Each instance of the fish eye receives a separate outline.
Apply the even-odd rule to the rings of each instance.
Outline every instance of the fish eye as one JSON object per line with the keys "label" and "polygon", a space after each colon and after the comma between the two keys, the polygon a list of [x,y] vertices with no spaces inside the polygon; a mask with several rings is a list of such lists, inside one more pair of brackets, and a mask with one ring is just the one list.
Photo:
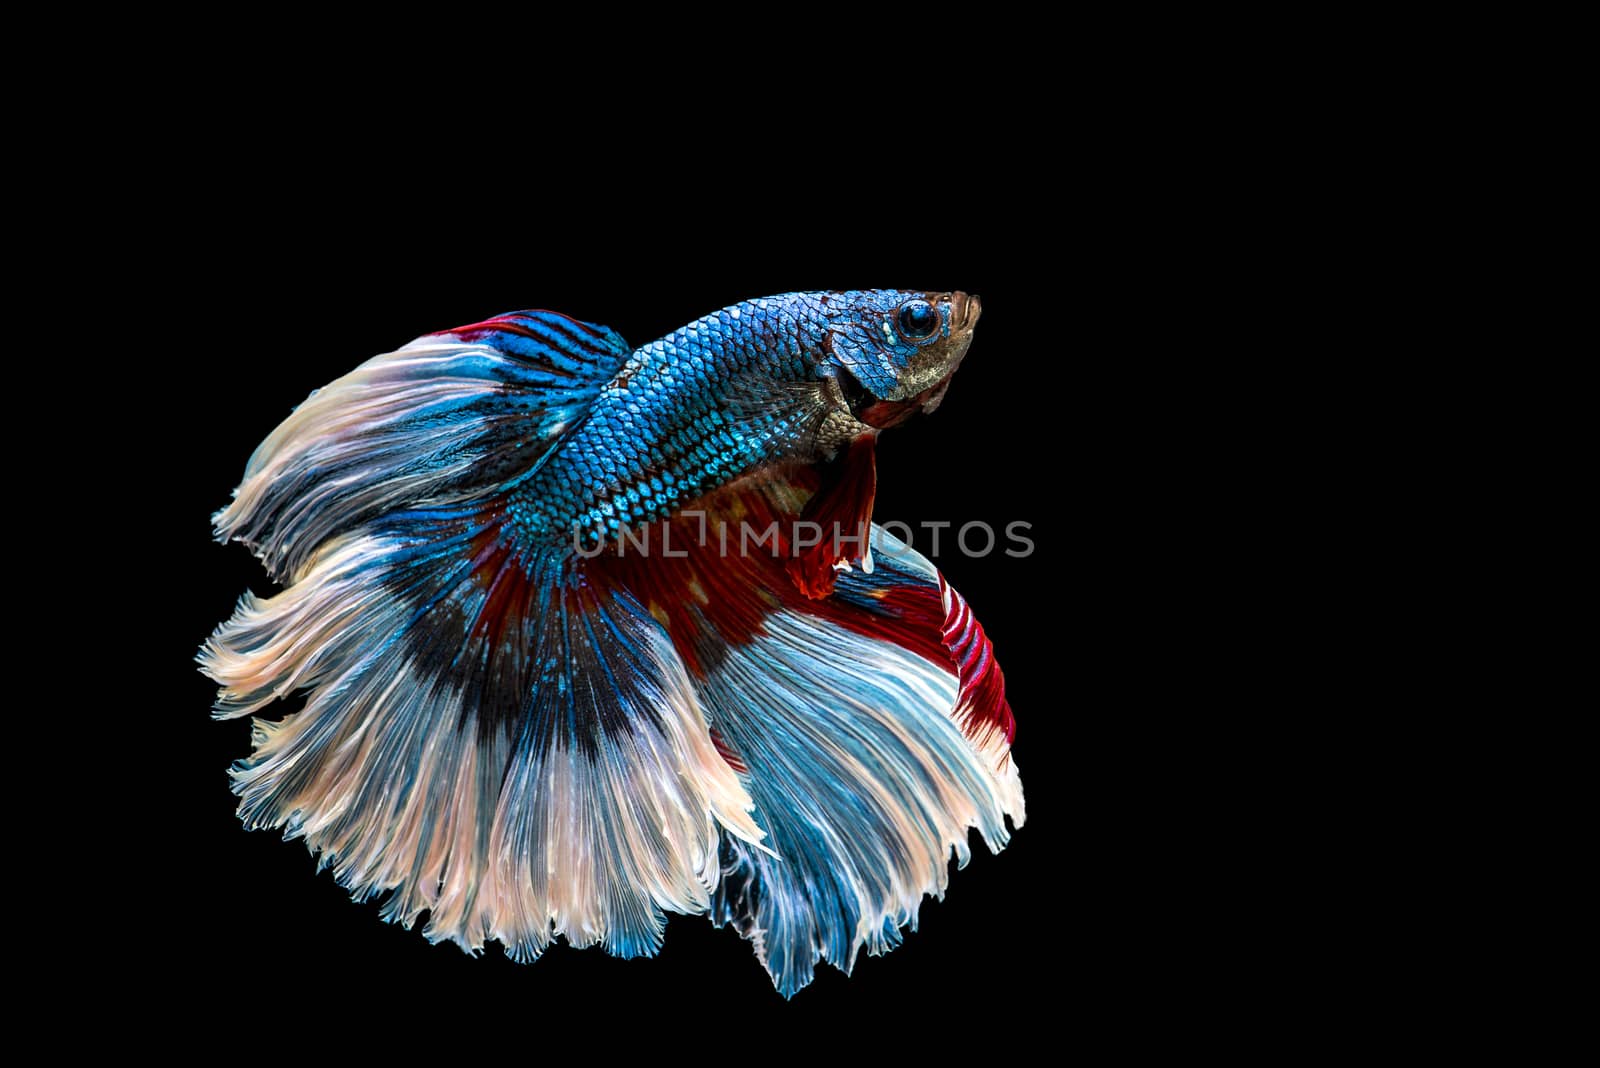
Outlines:
{"label": "fish eye", "polygon": [[914,342],[924,340],[933,335],[940,325],[940,317],[936,309],[924,300],[912,300],[902,305],[898,312],[897,321],[901,334],[908,340]]}

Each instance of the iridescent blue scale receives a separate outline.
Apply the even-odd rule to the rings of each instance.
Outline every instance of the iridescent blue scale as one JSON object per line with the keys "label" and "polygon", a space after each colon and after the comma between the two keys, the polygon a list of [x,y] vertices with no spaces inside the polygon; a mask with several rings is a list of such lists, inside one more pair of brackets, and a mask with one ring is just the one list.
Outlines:
{"label": "iridescent blue scale", "polygon": [[[677,512],[688,501],[758,469],[793,450],[790,430],[810,415],[763,402],[787,385],[815,382],[817,355],[828,324],[820,294],[795,294],[783,300],[777,322],[761,313],[775,301],[752,301],[710,315],[634,352],[616,377],[599,392],[582,425],[572,430],[563,448],[513,491],[509,507],[514,520],[508,532],[520,549],[554,543],[592,544]],[[640,495],[640,484],[656,489],[653,495]]]}

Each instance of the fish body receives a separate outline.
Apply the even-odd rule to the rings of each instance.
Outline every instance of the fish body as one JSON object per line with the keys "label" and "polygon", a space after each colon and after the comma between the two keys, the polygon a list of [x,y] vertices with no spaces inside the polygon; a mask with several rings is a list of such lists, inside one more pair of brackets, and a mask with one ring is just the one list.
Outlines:
{"label": "fish body", "polygon": [[[871,334],[863,338],[858,309],[866,294],[798,293],[744,302],[702,318],[630,354],[621,368],[599,391],[584,420],[537,471],[511,493],[519,534],[525,538],[589,536],[591,541],[616,537],[621,529],[668,516],[709,491],[774,463],[815,461],[848,440],[878,429],[854,417],[847,402],[829,395],[841,371],[876,386],[871,403],[892,404],[909,390],[947,377],[964,352],[978,305],[963,295],[956,297],[954,339],[936,359],[917,362],[922,347],[898,338],[891,314],[884,315],[883,341]],[[950,343],[952,310],[936,308],[938,340]],[[486,332],[467,327],[460,335],[481,338]],[[892,314],[902,298],[882,310]]]}
{"label": "fish body", "polygon": [[254,753],[231,773],[245,823],[301,836],[357,897],[387,893],[386,915],[409,925],[428,911],[427,935],[475,952],[497,939],[515,959],[534,959],[557,936],[629,957],[657,951],[667,911],[705,913],[745,935],[786,997],[805,985],[823,959],[849,971],[858,953],[893,949],[925,894],[944,892],[951,852],[964,864],[972,826],[997,850],[1024,818],[1021,787],[1009,750],[1014,724],[988,638],[931,563],[871,523],[876,434],[938,404],[971,342],[980,304],[967,294],[874,290],[788,294],[734,304],[634,350],[610,329],[549,312],[518,312],[426,337],[371,361],[307,399],[258,449],[215,532],[249,545],[286,588],[266,601],[249,596],[200,652],[202,668],[221,685],[217,716],[251,715],[293,691],[307,692],[306,709],[280,720],[256,719]]}

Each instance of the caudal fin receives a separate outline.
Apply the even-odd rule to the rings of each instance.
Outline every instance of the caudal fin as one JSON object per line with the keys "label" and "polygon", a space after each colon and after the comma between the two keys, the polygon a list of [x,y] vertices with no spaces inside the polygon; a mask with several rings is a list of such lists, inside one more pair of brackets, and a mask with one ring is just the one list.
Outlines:
{"label": "caudal fin", "polygon": [[556,935],[625,956],[653,953],[660,943],[665,911],[703,912],[716,885],[721,835],[757,843],[749,796],[713,744],[694,687],[659,626],[626,591],[586,585],[567,552],[518,550],[502,528],[503,483],[539,457],[627,354],[611,332],[543,313],[524,313],[414,344],[370,363],[307,401],[257,452],[233,505],[218,516],[218,534],[250,542],[288,586],[270,599],[247,597],[201,651],[201,667],[221,685],[218,717],[256,714],[277,698],[305,691],[305,709],[281,720],[255,719],[253,755],[232,769],[242,817],[250,827],[279,827],[306,843],[358,899],[390,892],[384,914],[409,926],[428,909],[427,935],[474,951],[496,938],[518,959],[535,958]]}

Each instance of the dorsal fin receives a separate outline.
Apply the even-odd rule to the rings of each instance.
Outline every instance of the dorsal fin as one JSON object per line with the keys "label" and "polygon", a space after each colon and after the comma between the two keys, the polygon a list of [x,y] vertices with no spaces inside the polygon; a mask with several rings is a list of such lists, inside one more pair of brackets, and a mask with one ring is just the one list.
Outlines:
{"label": "dorsal fin", "polygon": [[457,506],[496,491],[534,469],[565,430],[580,419],[604,385],[628,359],[630,348],[614,330],[547,311],[520,311],[418,339],[391,353],[377,356],[312,395],[261,444],[252,457],[231,505],[213,517],[218,540],[241,540],[257,552],[274,578],[295,574],[318,546],[378,515],[398,509]]}

